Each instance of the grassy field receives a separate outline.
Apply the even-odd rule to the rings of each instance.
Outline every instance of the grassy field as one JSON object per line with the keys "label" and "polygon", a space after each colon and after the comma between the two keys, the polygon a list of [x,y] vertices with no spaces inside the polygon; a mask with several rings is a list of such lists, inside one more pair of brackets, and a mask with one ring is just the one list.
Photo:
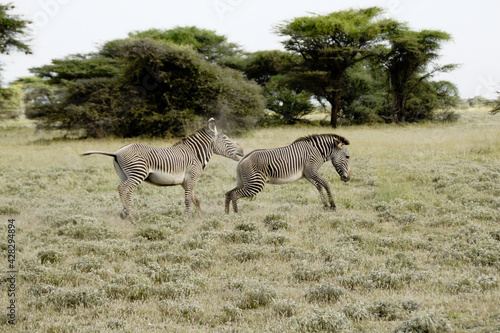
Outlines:
{"label": "grassy field", "polygon": [[[36,134],[30,123],[0,123],[0,272],[8,272],[8,219],[16,219],[15,297],[8,296],[12,274],[3,273],[0,290],[0,331],[20,332],[434,332],[498,332],[500,328],[500,116],[490,116],[485,110],[462,111],[458,123],[396,126],[346,127],[335,130],[309,126],[257,130],[237,139],[247,152],[257,148],[270,148],[288,144],[302,135],[337,132],[350,140],[352,177],[350,183],[341,182],[330,162],[319,170],[331,186],[338,211],[324,211],[317,190],[305,180],[282,186],[269,185],[253,200],[239,200],[240,214],[224,215],[224,193],[235,186],[236,162],[215,155],[195,188],[204,212],[185,219],[182,187],[160,188],[143,183],[134,194],[134,210],[140,222],[134,225],[118,216],[122,209],[116,188],[120,184],[109,156],[78,156],[86,150],[114,151],[133,140],[61,140],[54,134]],[[16,324],[8,324],[10,299],[16,300]],[[175,141],[139,140],[154,146],[169,146]]]}

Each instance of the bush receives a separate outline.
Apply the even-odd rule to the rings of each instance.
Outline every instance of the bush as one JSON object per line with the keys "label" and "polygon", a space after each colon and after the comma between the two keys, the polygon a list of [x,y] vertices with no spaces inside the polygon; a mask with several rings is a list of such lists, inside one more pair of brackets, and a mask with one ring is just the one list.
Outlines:
{"label": "bush", "polygon": [[240,262],[243,262],[260,258],[264,255],[264,253],[260,246],[249,244],[242,244],[244,245],[235,246],[231,252],[230,257]]}
{"label": "bush", "polygon": [[85,307],[91,307],[99,305],[104,301],[102,294],[99,290],[86,288],[78,290],[72,291],[59,291],[55,292],[49,296],[49,301],[56,306],[55,307],[59,309],[64,308],[74,308],[78,306]]}
{"label": "bush", "polygon": [[57,228],[58,235],[62,235],[81,240],[100,240],[116,238],[118,237],[118,233],[109,230],[104,221],[90,217],[80,215],[76,215],[63,220],[59,220],[53,223],[53,226]]}
{"label": "bush", "polygon": [[352,326],[350,321],[343,312],[335,312],[331,310],[321,310],[317,309],[310,312],[301,317],[297,319],[298,331],[301,332],[352,332]]}
{"label": "bush", "polygon": [[435,314],[421,314],[416,317],[408,321],[402,323],[392,332],[397,333],[434,333],[451,332],[452,330],[451,326],[447,320]]}
{"label": "bush", "polygon": [[142,237],[146,239],[151,241],[164,240],[167,236],[165,231],[161,228],[154,226],[150,226],[142,229],[137,232],[136,232],[135,236],[138,237]]}
{"label": "bush", "polygon": [[276,314],[281,317],[291,317],[295,315],[297,311],[297,304],[292,300],[275,300],[274,304],[273,305],[273,309]]}
{"label": "bush", "polygon": [[345,289],[336,286],[331,284],[323,284],[317,286],[310,289],[306,295],[307,300],[311,302],[313,301],[330,302],[334,302],[339,301],[341,297],[345,295],[346,293]]}
{"label": "bush", "polygon": [[276,231],[282,229],[287,229],[289,225],[288,224],[284,219],[284,216],[271,214],[266,216],[263,221],[268,227],[269,231]]}
{"label": "bush", "polygon": [[40,260],[41,264],[50,263],[56,263],[60,262],[62,256],[59,252],[52,250],[47,250],[45,251],[40,251],[36,254]]}
{"label": "bush", "polygon": [[237,301],[237,307],[244,310],[247,309],[254,309],[263,306],[267,306],[276,296],[276,292],[271,288],[264,286],[251,286],[245,288]]}
{"label": "bush", "polygon": [[399,319],[402,317],[403,313],[400,307],[397,303],[392,302],[383,300],[384,301],[378,301],[368,308],[370,313],[377,318],[384,320],[391,321]]}
{"label": "bush", "polygon": [[[64,92],[43,105],[37,114],[41,117],[46,128],[55,128],[78,132],[83,131],[84,136],[99,137],[112,135],[121,137],[146,136],[157,136],[162,137],[168,134],[176,136],[185,136],[197,128],[210,117],[217,117],[219,125],[235,132],[254,126],[263,115],[264,102],[260,92],[260,87],[244,78],[241,72],[210,63],[190,47],[175,45],[171,43],[146,39],[133,38],[106,45],[108,55],[120,60],[106,67],[119,68],[117,73],[110,70],[94,73],[82,77],[74,76],[70,80],[56,83]],[[43,77],[53,77],[53,71],[60,72],[65,68],[54,66],[45,70],[41,68],[33,70]],[[67,59],[84,67],[94,64],[87,59]],[[88,56],[96,61],[106,57],[102,54]]]}

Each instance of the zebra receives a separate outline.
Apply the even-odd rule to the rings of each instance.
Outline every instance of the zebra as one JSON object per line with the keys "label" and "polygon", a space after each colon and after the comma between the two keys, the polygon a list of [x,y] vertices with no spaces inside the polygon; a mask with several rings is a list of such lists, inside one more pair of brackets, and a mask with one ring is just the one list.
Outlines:
{"label": "zebra", "polygon": [[[237,165],[237,186],[225,194],[225,212],[229,215],[229,206],[232,200],[234,213],[238,213],[237,200],[243,197],[252,197],[263,190],[265,183],[276,184],[283,184],[292,182],[301,178],[305,178],[315,186],[319,192],[323,205],[327,208],[329,203],[332,210],[336,209],[328,183],[317,172],[324,163],[330,160],[343,181],[348,182],[351,176],[349,161],[350,155],[345,145],[349,145],[349,141],[341,136],[333,134],[318,134],[303,137],[298,139],[288,146],[272,149],[255,150],[246,155]],[[323,193],[322,188],[326,190],[328,197],[328,203]]]}
{"label": "zebra", "polygon": [[114,165],[117,173],[122,182],[117,188],[124,208],[120,215],[123,220],[129,215],[133,224],[136,220],[131,208],[133,190],[144,181],[159,186],[167,186],[182,185],[185,191],[185,210],[187,217],[190,213],[191,201],[200,210],[200,205],[194,193],[194,187],[211,157],[213,153],[227,157],[237,161],[243,156],[243,148],[224,134],[217,131],[215,119],[210,118],[205,126],[168,148],[159,148],[136,143],[127,145],[114,152],[88,151],[81,155],[100,154],[114,157]]}

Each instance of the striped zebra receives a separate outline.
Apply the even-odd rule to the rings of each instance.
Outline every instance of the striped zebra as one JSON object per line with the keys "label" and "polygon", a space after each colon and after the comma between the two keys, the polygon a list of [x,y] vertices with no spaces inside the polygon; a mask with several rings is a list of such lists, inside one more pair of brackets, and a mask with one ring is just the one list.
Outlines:
{"label": "striped zebra", "polygon": [[243,151],[240,145],[229,138],[224,134],[217,131],[215,119],[211,118],[205,126],[168,148],[160,148],[139,144],[130,144],[123,147],[114,153],[95,151],[86,152],[81,155],[101,154],[113,157],[115,168],[122,183],[117,187],[124,208],[121,214],[123,219],[130,215],[133,223],[135,219],[131,209],[134,188],[144,181],[159,186],[167,186],[182,185],[185,191],[185,197],[186,215],[189,215],[192,201],[199,210],[201,208],[194,192],[194,187],[211,157],[213,153],[227,157],[236,161],[240,160],[238,156],[243,156]]}
{"label": "striped zebra", "polygon": [[[244,197],[251,197],[262,191],[266,182],[273,184],[283,184],[292,182],[301,178],[305,178],[317,188],[324,206],[328,208],[328,203],[330,204],[330,209],[335,210],[335,206],[328,183],[317,172],[324,163],[330,160],[343,181],[349,181],[351,174],[349,163],[350,156],[346,146],[350,143],[346,138],[333,134],[321,134],[301,137],[288,146],[279,148],[253,151],[247,155],[237,164],[237,186],[226,193],[225,208],[226,214],[229,214],[229,207],[231,200],[233,204],[234,213],[238,212],[237,199]],[[328,197],[328,202],[323,193],[322,188],[326,190]]]}

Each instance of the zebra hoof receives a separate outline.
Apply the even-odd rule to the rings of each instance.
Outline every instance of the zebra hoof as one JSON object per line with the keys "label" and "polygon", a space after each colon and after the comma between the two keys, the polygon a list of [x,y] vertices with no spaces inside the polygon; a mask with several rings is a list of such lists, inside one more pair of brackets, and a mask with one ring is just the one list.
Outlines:
{"label": "zebra hoof", "polygon": [[128,214],[124,211],[123,210],[120,214],[120,216],[123,220],[124,219],[126,218]]}

